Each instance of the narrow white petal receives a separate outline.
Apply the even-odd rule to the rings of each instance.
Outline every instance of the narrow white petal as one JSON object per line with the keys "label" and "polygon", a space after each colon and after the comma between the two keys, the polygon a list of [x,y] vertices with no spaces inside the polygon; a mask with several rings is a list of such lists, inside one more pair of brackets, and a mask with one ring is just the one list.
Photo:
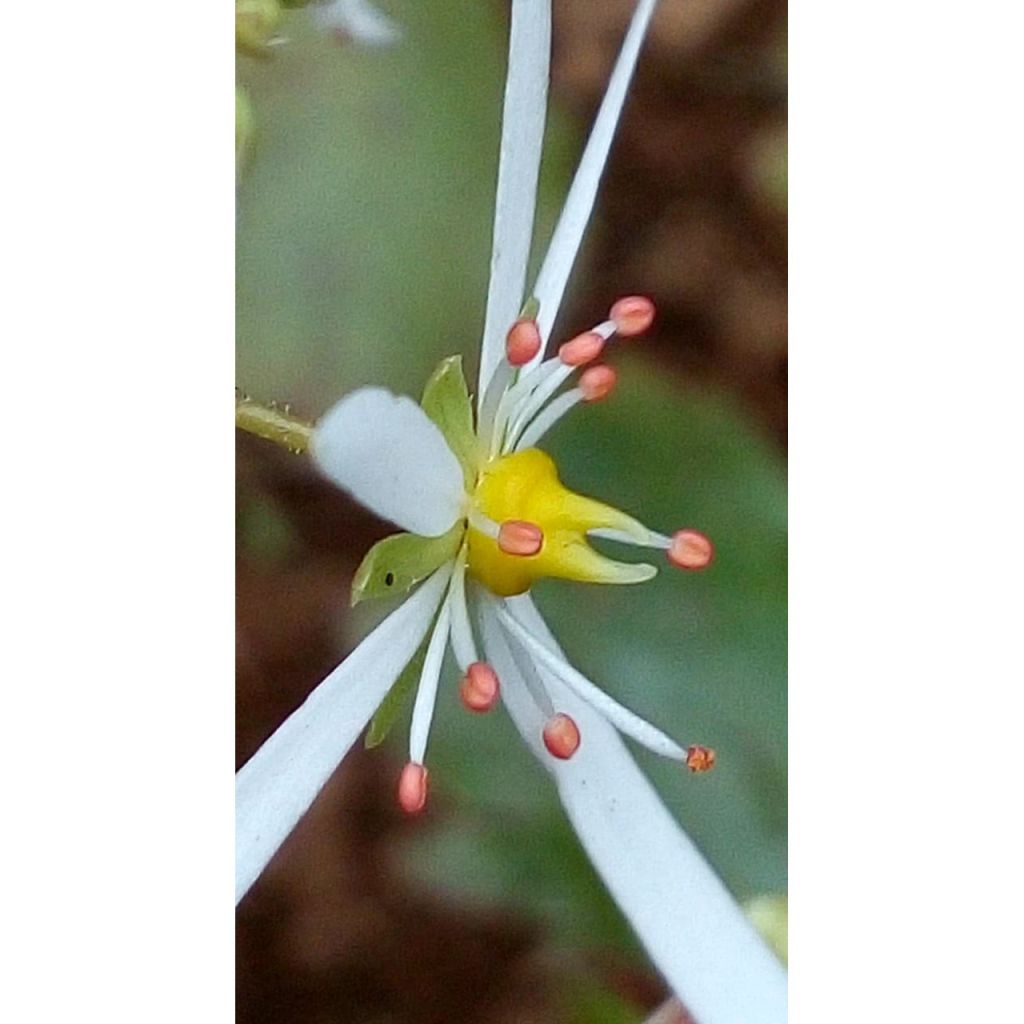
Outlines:
{"label": "narrow white petal", "polygon": [[[565,809],[589,857],[660,971],[700,1024],[782,1024],[786,1019],[786,974],[688,837],[680,829],[611,726],[550,673],[538,666],[559,708],[572,715],[581,731],[581,747],[568,762],[548,756],[541,741],[542,716],[526,695],[495,612],[484,610],[481,620],[486,655],[501,677],[508,710],[527,743],[554,777]],[[556,652],[561,652],[528,595],[509,601],[530,630]]]}
{"label": "narrow white petal", "polygon": [[438,570],[410,597],[390,615],[309,695],[237,773],[235,796],[236,830],[236,903],[242,898],[310,805],[364,727],[421,642],[440,601],[451,572],[450,564]]}
{"label": "narrow white petal", "polygon": [[403,35],[398,25],[367,0],[331,0],[331,2],[314,4],[311,11],[314,21],[321,29],[342,33],[363,46],[388,46],[397,42]]}
{"label": "narrow white petal", "polygon": [[415,401],[375,387],[357,390],[339,401],[319,420],[312,437],[312,456],[323,473],[374,513],[408,531],[425,536],[439,536],[447,532],[461,515],[464,491],[462,468],[439,429]]}
{"label": "narrow white petal", "polygon": [[[639,53],[657,0],[639,0],[563,209],[538,276],[533,292],[540,304],[538,323],[542,339],[547,342],[561,303],[569,276],[591,215],[600,181]],[[543,348],[534,362],[542,358]]]}
{"label": "narrow white petal", "polygon": [[503,112],[490,276],[481,353],[478,399],[482,404],[488,382],[503,357],[505,336],[521,309],[533,227],[538,176],[545,123],[550,56],[551,17],[550,0],[513,0],[512,6],[508,65]]}

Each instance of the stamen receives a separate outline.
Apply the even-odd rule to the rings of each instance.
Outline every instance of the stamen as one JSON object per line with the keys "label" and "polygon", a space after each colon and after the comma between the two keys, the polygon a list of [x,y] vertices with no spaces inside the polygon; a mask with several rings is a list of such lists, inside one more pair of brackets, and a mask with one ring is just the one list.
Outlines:
{"label": "stamen", "polygon": [[520,367],[531,361],[539,351],[541,346],[541,338],[535,319],[521,318],[515,322],[508,332],[506,339],[506,358],[511,366]]}
{"label": "stamen", "polygon": [[613,391],[617,381],[617,372],[611,367],[604,364],[587,369],[581,376],[578,388],[582,394],[583,400],[589,402],[601,400],[606,397]]}
{"label": "stamen", "polygon": [[585,399],[581,388],[577,387],[562,394],[541,411],[521,436],[515,443],[515,451],[521,451],[535,446],[546,433],[565,415],[577,404]]}
{"label": "stamen", "polygon": [[520,520],[508,520],[501,524],[497,540],[499,549],[505,554],[520,557],[526,557],[533,556],[539,553],[543,544],[543,531],[536,524]]}
{"label": "stamen", "polygon": [[481,713],[490,711],[498,701],[500,686],[498,676],[489,664],[482,662],[473,662],[460,682],[460,697],[464,706],[472,712]]}
{"label": "stamen", "polygon": [[424,761],[443,660],[449,637],[451,617],[451,601],[450,596],[442,605],[425,656],[413,709],[409,738],[410,761],[421,765]]}
{"label": "stamen", "polygon": [[471,506],[467,513],[467,517],[470,527],[480,533],[494,540],[498,539],[500,531],[499,525],[475,506]]}
{"label": "stamen", "polygon": [[421,764],[410,762],[405,765],[401,773],[398,786],[398,803],[404,812],[411,815],[417,814],[422,811],[426,804],[428,784],[428,773],[426,768]]}
{"label": "stamen", "polygon": [[490,454],[493,459],[501,449],[506,428],[515,410],[523,408],[538,388],[557,372],[561,371],[567,373],[565,366],[557,357],[547,360],[520,376],[516,383],[506,390],[499,401],[492,430]]}
{"label": "stamen", "polygon": [[562,363],[569,366],[577,367],[593,361],[601,354],[605,344],[605,338],[595,331],[588,331],[565,343],[559,348],[558,356]]}
{"label": "stamen", "polygon": [[574,720],[568,715],[564,713],[557,713],[545,723],[542,734],[545,746],[551,755],[562,760],[568,760],[575,754],[580,745],[580,732]]}
{"label": "stamen", "polygon": [[692,571],[702,570],[712,562],[714,555],[714,548],[710,539],[698,530],[688,528],[674,532],[667,553],[668,560],[676,567]]}
{"label": "stamen", "polygon": [[621,705],[533,636],[525,626],[511,614],[506,606],[496,605],[498,617],[512,639],[522,645],[534,659],[550,671],[579,697],[601,714],[616,728],[653,752],[676,761],[685,761],[686,755],[682,747],[658,729]]}
{"label": "stamen", "polygon": [[465,588],[466,560],[466,546],[464,542],[457,559],[449,590],[452,612],[451,633],[450,642],[456,661],[463,672],[467,671],[468,667],[478,659],[468,612]]}
{"label": "stamen", "polygon": [[615,301],[609,313],[609,318],[614,322],[616,330],[622,337],[633,337],[642,333],[649,328],[655,318],[655,307],[653,302],[645,296],[628,296]]}
{"label": "stamen", "polygon": [[686,760],[686,765],[692,773],[701,773],[709,771],[714,766],[716,759],[715,749],[701,745],[692,745],[687,749]]}

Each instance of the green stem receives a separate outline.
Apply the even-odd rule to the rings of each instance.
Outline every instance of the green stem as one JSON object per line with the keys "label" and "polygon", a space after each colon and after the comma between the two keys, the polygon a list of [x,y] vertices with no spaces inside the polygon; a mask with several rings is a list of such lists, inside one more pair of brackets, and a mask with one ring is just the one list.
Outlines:
{"label": "green stem", "polygon": [[274,406],[269,407],[263,406],[246,396],[236,392],[236,427],[287,448],[295,454],[304,453],[309,447],[313,426]]}

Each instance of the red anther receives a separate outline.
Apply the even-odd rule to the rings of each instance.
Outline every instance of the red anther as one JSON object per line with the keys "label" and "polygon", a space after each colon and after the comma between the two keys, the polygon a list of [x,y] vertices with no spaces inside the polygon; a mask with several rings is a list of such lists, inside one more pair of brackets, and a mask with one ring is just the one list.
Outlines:
{"label": "red anther", "polygon": [[541,338],[536,321],[532,319],[520,319],[515,322],[507,334],[506,343],[506,356],[509,363],[514,366],[521,366],[529,362],[539,352],[541,345]]}
{"label": "red anther", "polygon": [[609,312],[609,318],[615,325],[617,333],[623,337],[631,337],[641,334],[649,328],[655,317],[655,305],[648,297],[636,295],[624,297],[616,301]]}
{"label": "red anther", "polygon": [[669,561],[678,568],[694,571],[704,569],[712,562],[714,555],[714,548],[710,539],[704,534],[694,529],[683,529],[674,533],[667,554]]}
{"label": "red anther", "polygon": [[410,762],[405,765],[401,774],[398,787],[398,802],[403,811],[409,814],[417,814],[422,811],[426,803],[427,797],[428,774],[426,769],[423,765]]}
{"label": "red anther", "polygon": [[543,740],[546,748],[551,755],[562,760],[567,760],[573,756],[579,747],[580,743],[580,732],[575,722],[569,715],[562,713],[557,713],[546,722],[543,731]]}
{"label": "red anther", "polygon": [[588,331],[563,344],[559,349],[558,355],[562,363],[574,367],[583,365],[596,359],[601,353],[605,344],[605,339],[599,334],[593,331]]}
{"label": "red anther", "polygon": [[686,765],[692,773],[700,773],[708,771],[714,766],[716,759],[716,754],[713,748],[700,745],[692,745],[687,749]]}
{"label": "red anther", "polygon": [[578,387],[583,394],[583,400],[587,402],[598,401],[608,396],[613,390],[617,382],[617,372],[611,367],[604,364],[588,368],[581,376]]}
{"label": "red anther", "polygon": [[499,549],[505,554],[522,557],[536,555],[541,549],[543,542],[543,531],[534,523],[518,520],[508,520],[501,524],[497,541]]}
{"label": "red anther", "polygon": [[460,697],[464,706],[472,712],[481,713],[489,711],[493,708],[499,698],[499,679],[491,666],[483,662],[475,662],[468,666],[466,675],[462,679],[460,685]]}

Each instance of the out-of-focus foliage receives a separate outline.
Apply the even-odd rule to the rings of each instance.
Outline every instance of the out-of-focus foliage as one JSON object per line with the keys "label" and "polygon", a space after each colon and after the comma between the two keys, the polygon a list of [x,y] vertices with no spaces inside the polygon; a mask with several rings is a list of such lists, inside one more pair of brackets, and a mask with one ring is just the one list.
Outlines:
{"label": "out-of-focus foliage", "polygon": [[[473,380],[487,278],[506,31],[498,4],[396,1],[382,6],[403,26],[403,42],[391,49],[340,48],[311,29],[299,13],[283,17],[291,45],[277,50],[274,61],[239,64],[260,125],[238,193],[238,384],[258,398],[288,400],[312,417],[349,390],[373,382],[416,397],[439,358],[465,352],[468,378]],[[626,510],[658,530],[693,525],[715,539],[717,560],[705,574],[687,575],[666,568],[654,582],[638,587],[589,587],[552,581],[539,585],[535,596],[574,663],[619,699],[682,740],[716,747],[716,770],[699,778],[650,756],[638,755],[663,797],[739,898],[785,889],[785,694],[786,638],[785,483],[782,459],[731,400],[678,377],[646,356],[641,345],[613,348],[609,359],[621,369],[620,387],[610,401],[577,410],[551,434],[549,447],[567,486]],[[447,666],[429,752],[433,809],[407,850],[407,870],[464,899],[534,908],[560,940],[578,946],[634,948],[626,927],[580,850],[551,787],[502,712],[472,717],[458,704],[455,665]],[[548,130],[538,235],[546,242],[581,135],[556,111]],[[404,760],[405,730],[401,720],[383,747]],[[352,640],[369,619],[357,613],[348,622]],[[771,152],[764,173],[777,175],[781,157]]]}

